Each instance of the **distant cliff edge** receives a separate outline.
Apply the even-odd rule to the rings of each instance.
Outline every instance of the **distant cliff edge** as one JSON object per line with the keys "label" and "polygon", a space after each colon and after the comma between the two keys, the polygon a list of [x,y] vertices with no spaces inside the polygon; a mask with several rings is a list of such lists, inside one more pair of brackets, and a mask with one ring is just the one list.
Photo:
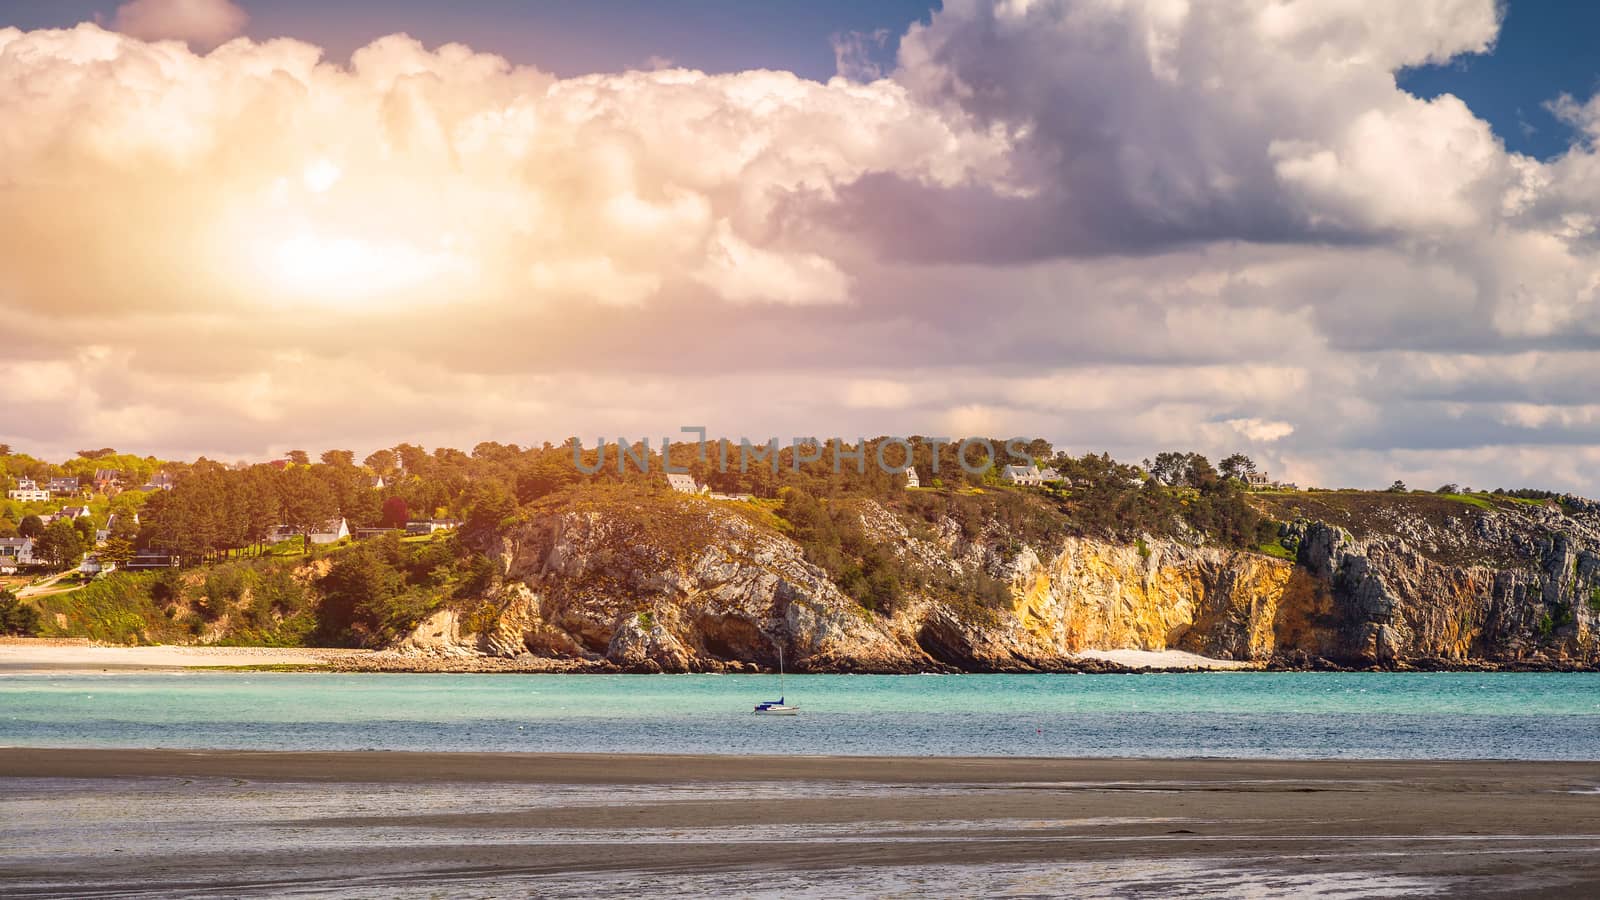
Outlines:
{"label": "distant cliff edge", "polygon": [[1494,668],[1575,669],[1600,667],[1600,507],[1571,497],[1543,502],[1367,492],[1282,492],[1259,494],[1250,501],[1280,526],[1278,544],[1260,551],[1218,548],[1198,533],[1113,538],[1047,534],[1042,540],[1015,522],[921,515],[868,499],[831,500],[830,521],[847,525],[839,542],[797,539],[794,523],[759,505],[687,496],[614,494],[530,509],[483,541],[498,573],[494,586],[470,603],[454,603],[433,612],[395,647],[415,657],[549,658],[630,671],[737,671],[774,665],[780,645],[792,670],[813,672],[1046,671],[1104,667],[1079,653],[1100,649],[1176,650],[1273,667]]}

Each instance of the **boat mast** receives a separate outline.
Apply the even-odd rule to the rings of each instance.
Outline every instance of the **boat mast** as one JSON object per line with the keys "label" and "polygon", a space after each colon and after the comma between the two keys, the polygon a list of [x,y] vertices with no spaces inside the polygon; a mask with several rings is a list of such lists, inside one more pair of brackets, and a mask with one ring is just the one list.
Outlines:
{"label": "boat mast", "polygon": [[780,644],[778,649],[779,655],[780,681],[780,703],[786,696],[786,689],[784,685],[784,671],[783,650]]}

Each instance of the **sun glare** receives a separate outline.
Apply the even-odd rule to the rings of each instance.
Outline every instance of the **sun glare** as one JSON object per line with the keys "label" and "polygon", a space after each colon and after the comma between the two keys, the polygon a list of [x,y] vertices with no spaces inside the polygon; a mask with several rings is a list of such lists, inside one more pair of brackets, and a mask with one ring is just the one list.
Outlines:
{"label": "sun glare", "polygon": [[424,252],[405,244],[376,242],[352,238],[302,233],[278,242],[271,254],[271,274],[280,287],[291,294],[337,303],[389,294],[419,285],[431,279],[461,268],[460,261],[447,254]]}
{"label": "sun glare", "polygon": [[303,183],[308,191],[318,194],[325,193],[334,187],[343,176],[342,169],[327,159],[320,159],[307,166],[303,174]]}

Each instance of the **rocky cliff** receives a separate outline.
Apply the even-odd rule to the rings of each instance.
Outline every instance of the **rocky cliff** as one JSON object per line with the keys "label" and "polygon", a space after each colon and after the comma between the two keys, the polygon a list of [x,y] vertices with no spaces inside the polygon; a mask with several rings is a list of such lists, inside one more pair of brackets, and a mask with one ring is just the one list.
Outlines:
{"label": "rocky cliff", "polygon": [[[1279,555],[1211,547],[1200,537],[1120,540],[1067,535],[1037,544],[995,522],[973,532],[948,519],[928,522],[870,500],[842,500],[869,542],[887,551],[906,588],[891,608],[867,609],[809,558],[784,521],[762,506],[681,496],[613,497],[531,511],[493,538],[491,552],[504,579],[480,608],[439,611],[401,646],[407,653],[438,655],[532,656],[635,671],[721,671],[773,666],[780,645],[794,670],[888,672],[931,670],[1016,671],[1097,668],[1082,652],[1113,649],[1174,650],[1265,665],[1592,667],[1600,660],[1595,638],[1600,612],[1600,511],[1584,502],[1459,501],[1434,496],[1328,493],[1263,496],[1263,511],[1284,522]],[[960,588],[978,578],[1001,588],[976,597]]]}

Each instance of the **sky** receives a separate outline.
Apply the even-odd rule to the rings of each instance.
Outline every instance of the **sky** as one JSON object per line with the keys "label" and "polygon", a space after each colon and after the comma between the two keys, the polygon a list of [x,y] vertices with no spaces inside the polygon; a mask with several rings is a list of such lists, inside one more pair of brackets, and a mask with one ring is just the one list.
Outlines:
{"label": "sky", "polygon": [[1535,486],[1600,494],[1599,368],[1600,60],[1586,50],[1600,7],[1519,0],[1348,0],[1022,0],[919,2],[470,3],[177,0],[0,3],[0,381],[0,442],[48,457],[101,446],[168,456],[258,459],[296,448],[442,445],[675,435],[686,425],[736,437],[1017,434],[1133,460],[1166,449],[1249,453],[1276,476],[1314,486]]}

